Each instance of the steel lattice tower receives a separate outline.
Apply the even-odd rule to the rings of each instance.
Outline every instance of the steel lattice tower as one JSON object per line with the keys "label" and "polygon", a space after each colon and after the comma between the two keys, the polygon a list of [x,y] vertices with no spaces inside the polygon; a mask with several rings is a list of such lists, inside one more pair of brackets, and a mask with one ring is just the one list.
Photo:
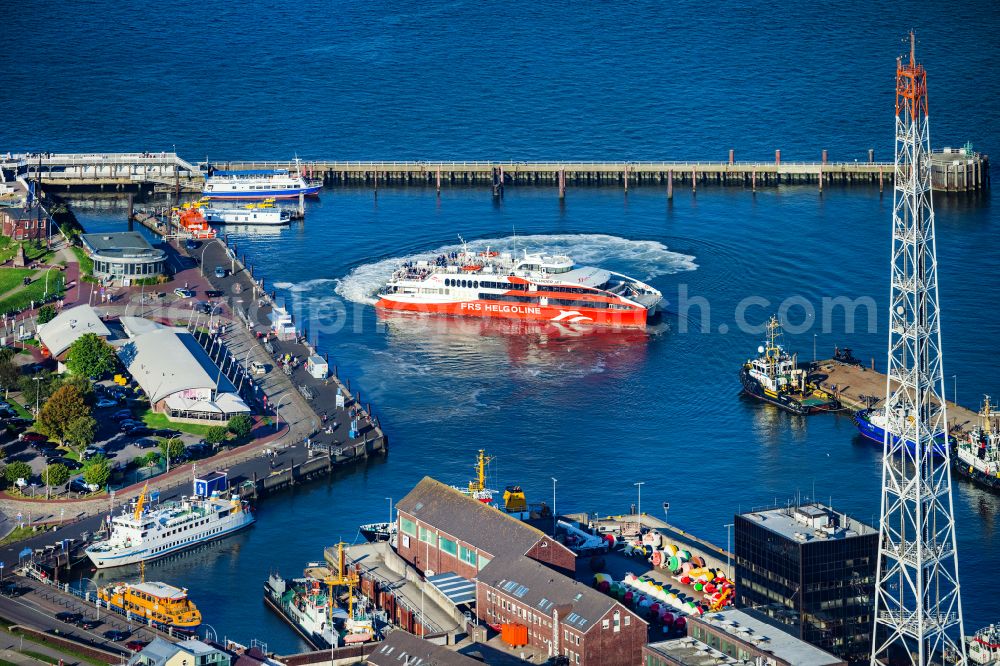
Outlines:
{"label": "steel lattice tower", "polygon": [[896,80],[895,169],[886,415],[880,529],[872,656],[872,666],[888,663],[890,654],[894,660],[921,666],[949,663],[967,664],[957,564],[940,331],[934,216],[931,198],[930,151],[926,72],[914,59],[914,37],[911,32],[909,62],[898,59]]}

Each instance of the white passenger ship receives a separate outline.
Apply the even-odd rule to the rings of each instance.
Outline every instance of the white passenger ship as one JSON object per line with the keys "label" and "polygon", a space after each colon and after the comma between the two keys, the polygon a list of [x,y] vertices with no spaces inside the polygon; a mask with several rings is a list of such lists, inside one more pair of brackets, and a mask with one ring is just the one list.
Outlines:
{"label": "white passenger ship", "polygon": [[208,206],[201,209],[206,221],[212,224],[267,225],[279,225],[288,224],[292,218],[289,210],[273,206],[262,207],[251,204],[245,207],[235,208],[216,207]]}
{"label": "white passenger ship", "polygon": [[399,268],[381,290],[375,307],[381,309],[477,317],[493,317],[577,324],[643,327],[663,297],[660,291],[636,279],[600,268],[576,266],[569,256],[524,253],[521,258],[489,250],[477,253],[465,250],[442,255],[431,261],[407,262]]}
{"label": "white passenger ship", "polygon": [[110,519],[111,527],[110,537],[87,548],[86,555],[97,568],[117,567],[151,560],[225,536],[252,524],[255,519],[247,503],[237,498],[222,498],[215,494],[209,498],[185,497],[179,502],[168,502],[147,511],[145,504],[147,496],[145,488],[132,510],[127,509]]}
{"label": "white passenger ship", "polygon": [[308,196],[317,196],[322,187],[322,181],[307,179],[299,172],[291,172],[285,169],[274,169],[226,171],[210,169],[203,193],[204,197],[212,199],[239,199],[248,200],[272,198],[279,199],[297,198],[301,195]]}

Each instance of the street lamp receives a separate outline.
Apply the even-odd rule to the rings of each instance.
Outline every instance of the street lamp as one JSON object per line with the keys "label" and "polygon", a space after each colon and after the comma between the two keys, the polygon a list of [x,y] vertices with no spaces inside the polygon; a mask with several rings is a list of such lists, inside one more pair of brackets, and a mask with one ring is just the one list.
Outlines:
{"label": "street lamp", "polygon": [[638,488],[638,497],[637,512],[637,516],[642,516],[641,507],[641,487],[646,482],[643,481],[632,484]]}
{"label": "street lamp", "polygon": [[814,333],[813,358],[813,359],[814,364],[817,360],[817,335],[818,334]]}
{"label": "street lamp", "polygon": [[291,393],[286,393],[275,405],[275,432],[277,432],[280,426],[279,409],[284,400],[291,397]]}
{"label": "street lamp", "polygon": [[553,537],[555,534],[557,517],[556,508],[556,486],[557,480],[555,477],[551,477],[553,484],[553,502],[552,506],[553,522]]}
{"label": "street lamp", "polygon": [[953,402],[956,406],[958,405],[957,400],[957,374],[952,376],[953,382]]}
{"label": "street lamp", "polygon": [[217,237],[211,239],[204,244],[199,263],[200,263],[200,271],[203,277],[207,277],[207,276],[204,270],[204,258],[205,252],[210,245],[214,242],[221,242],[221,240]]}
{"label": "street lamp", "polygon": [[723,525],[727,530],[727,576],[729,576],[731,581],[733,578],[733,573],[731,570],[731,530],[734,526],[733,522]]}
{"label": "street lamp", "polygon": [[36,389],[36,408],[35,413],[37,417],[39,409],[39,401],[40,387],[38,383],[43,379],[39,376],[36,376],[32,378],[35,383]]}
{"label": "street lamp", "polygon": [[389,509],[389,519],[387,524],[391,526],[393,522],[392,503],[392,499],[393,498],[389,497],[384,498],[388,501]]}

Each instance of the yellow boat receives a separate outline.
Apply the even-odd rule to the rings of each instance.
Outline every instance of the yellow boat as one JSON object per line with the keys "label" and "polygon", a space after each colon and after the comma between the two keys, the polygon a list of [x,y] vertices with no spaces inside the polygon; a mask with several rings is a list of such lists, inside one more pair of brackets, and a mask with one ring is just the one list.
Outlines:
{"label": "yellow boat", "polygon": [[115,583],[99,589],[98,596],[108,606],[123,612],[130,612],[132,616],[164,626],[189,629],[199,626],[202,620],[201,613],[188,597],[186,589],[176,587],[160,582],[143,582],[135,584]]}

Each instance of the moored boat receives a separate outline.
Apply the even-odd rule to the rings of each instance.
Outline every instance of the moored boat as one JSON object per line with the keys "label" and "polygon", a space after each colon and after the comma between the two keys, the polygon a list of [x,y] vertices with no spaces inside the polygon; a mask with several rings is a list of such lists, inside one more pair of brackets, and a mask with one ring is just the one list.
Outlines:
{"label": "moored boat", "polygon": [[117,567],[157,559],[228,535],[252,524],[255,519],[247,503],[235,496],[224,497],[218,491],[207,497],[198,496],[196,483],[195,496],[182,498],[179,502],[170,501],[147,510],[146,502],[153,499],[144,489],[132,509],[124,508],[121,514],[108,518],[110,529],[109,537],[88,547],[85,553],[97,568]]}
{"label": "moored boat", "polygon": [[804,415],[841,409],[840,402],[810,382],[806,370],[798,366],[797,357],[787,352],[780,343],[782,332],[778,318],[773,315],[766,325],[766,337],[763,345],[758,348],[759,357],[747,359],[740,371],[740,381],[746,394],[795,414]]}
{"label": "moored boat", "polygon": [[378,309],[472,317],[490,317],[579,324],[631,327],[644,327],[663,297],[659,291],[636,279],[604,269],[577,266],[569,256],[526,252],[519,258],[510,253],[493,251],[473,252],[463,245],[463,250],[441,255],[432,261],[407,262],[397,269],[379,292]]}
{"label": "moored boat", "polygon": [[952,461],[955,472],[995,492],[1000,492],[1000,432],[992,421],[1000,414],[994,411],[990,396],[986,395],[979,413],[980,421],[979,425],[956,439],[953,445],[953,454]]}
{"label": "moored boat", "polygon": [[299,169],[292,171],[285,169],[264,169],[227,171],[210,168],[206,183],[202,193],[204,197],[212,199],[238,199],[253,200],[270,198],[283,199],[297,198],[301,196],[316,197],[323,186],[321,181],[306,178]]}
{"label": "moored boat", "polygon": [[209,224],[227,224],[275,226],[291,223],[291,213],[288,209],[275,206],[273,198],[261,203],[253,203],[238,207],[205,206],[201,208],[202,213]]}
{"label": "moored boat", "polygon": [[201,209],[201,205],[197,203],[188,203],[172,210],[171,222],[182,236],[198,239],[209,239],[216,237],[216,230],[209,225]]}
{"label": "moored boat", "polygon": [[1000,625],[990,625],[979,630],[972,636],[967,636],[967,651],[969,663],[981,666],[1000,666]]}
{"label": "moored boat", "polygon": [[324,588],[320,580],[308,578],[285,579],[276,573],[272,573],[264,584],[264,599],[266,604],[281,616],[316,650],[327,649],[338,646],[340,642],[340,634],[336,626],[336,620],[343,622],[347,617],[346,611],[335,606],[329,590]]}
{"label": "moored boat", "polygon": [[[860,434],[880,446],[884,443],[887,420],[885,408],[861,409],[854,413],[853,418]],[[933,451],[938,455],[944,455],[943,435],[939,435]],[[899,441],[899,436],[893,435],[892,440],[893,445]],[[906,444],[911,450],[914,446],[913,442],[908,440]]]}
{"label": "moored boat", "polygon": [[188,597],[187,589],[177,587],[161,582],[144,582],[134,584],[116,583],[98,589],[98,598],[105,606],[163,628],[195,629],[202,623],[201,613]]}

